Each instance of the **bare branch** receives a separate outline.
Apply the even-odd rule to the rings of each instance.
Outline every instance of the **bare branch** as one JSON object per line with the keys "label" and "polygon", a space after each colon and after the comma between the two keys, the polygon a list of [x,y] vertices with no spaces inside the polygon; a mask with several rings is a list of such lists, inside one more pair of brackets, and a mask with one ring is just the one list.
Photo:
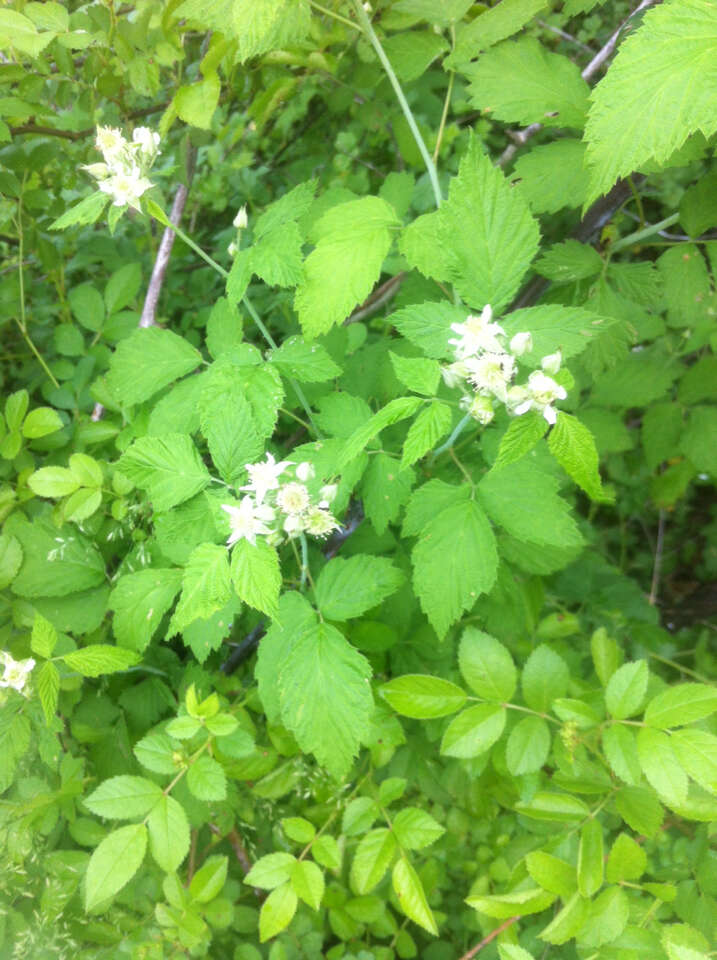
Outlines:
{"label": "bare branch", "polygon": [[505,921],[484,938],[474,947],[463,955],[459,960],[471,960],[486,946],[496,938],[496,937],[520,918],[517,916],[513,916]]}

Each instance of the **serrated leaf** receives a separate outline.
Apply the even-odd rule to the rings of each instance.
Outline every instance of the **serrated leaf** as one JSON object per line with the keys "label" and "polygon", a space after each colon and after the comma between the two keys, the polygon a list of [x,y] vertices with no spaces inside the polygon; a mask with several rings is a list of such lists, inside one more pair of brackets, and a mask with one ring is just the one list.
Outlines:
{"label": "serrated leaf", "polygon": [[242,319],[235,304],[224,297],[219,297],[213,306],[207,321],[205,334],[207,347],[213,359],[217,359],[230,352],[241,343],[242,333]]}
{"label": "serrated leaf", "polygon": [[177,767],[174,761],[174,747],[171,739],[166,733],[154,732],[146,735],[134,745],[133,751],[140,764],[153,772],[165,774],[173,774],[177,772]]}
{"label": "serrated leaf", "polygon": [[230,570],[228,553],[225,547],[207,543],[200,545],[193,550],[189,558],[183,574],[181,595],[167,631],[167,638],[171,638],[197,619],[206,619],[226,605],[231,596]]}
{"label": "serrated leaf", "polygon": [[93,193],[68,210],[50,224],[49,229],[54,230],[63,230],[70,226],[91,224],[96,222],[102,214],[110,199],[108,195],[98,190]]}
{"label": "serrated leaf", "polygon": [[301,382],[322,382],[338,377],[341,373],[341,369],[332,359],[325,347],[319,344],[306,344],[301,337],[290,337],[282,343],[280,347],[269,354],[268,360],[287,376],[291,376]]}
{"label": "serrated leaf", "polygon": [[589,174],[584,165],[586,144],[579,140],[564,138],[534,147],[516,160],[514,178],[534,213],[554,213],[563,208],[581,207],[586,197],[589,183]]}
{"label": "serrated leaf", "polygon": [[277,606],[282,582],[278,556],[275,548],[270,546],[260,537],[255,545],[244,539],[239,540],[232,549],[231,562],[231,579],[237,594],[242,601],[273,618],[277,616]]}
{"label": "serrated leaf", "polygon": [[636,786],[626,786],[619,791],[615,799],[615,805],[619,814],[623,819],[636,833],[651,837],[656,835],[663,820],[664,812],[662,807],[654,793],[644,787]]}
{"label": "serrated leaf", "polygon": [[624,664],[612,674],[605,690],[605,698],[606,706],[610,714],[617,719],[625,719],[639,712],[642,706],[647,688],[649,673],[647,662],[643,660]]}
{"label": "serrated leaf", "polygon": [[409,390],[430,397],[435,395],[441,378],[440,367],[436,360],[426,358],[404,357],[389,351],[390,360],[397,377]]}
{"label": "serrated leaf", "polygon": [[431,845],[445,833],[445,828],[438,823],[431,815],[416,807],[404,807],[393,818],[393,828],[400,846],[406,850],[422,849]]}
{"label": "serrated leaf", "polygon": [[315,911],[320,908],[325,888],[324,876],[316,863],[307,860],[297,861],[293,866],[291,877],[291,886],[298,897]]}
{"label": "serrated leaf", "polygon": [[263,453],[264,445],[256,427],[251,406],[246,398],[243,386],[236,376],[236,366],[230,363],[216,362],[209,370],[198,404],[201,431],[207,441],[212,459],[224,481],[230,484],[235,483],[245,469],[245,465],[257,461]]}
{"label": "serrated leaf", "polygon": [[451,348],[447,342],[453,335],[451,324],[465,322],[467,310],[449,303],[441,302],[426,302],[405,307],[389,316],[387,323],[392,324],[404,337],[417,346],[430,358],[439,360],[451,357]]}
{"label": "serrated leaf", "polygon": [[305,280],[297,287],[295,306],[304,335],[309,338],[328,332],[334,324],[345,320],[355,306],[366,298],[379,277],[382,264],[392,242],[391,230],[399,225],[391,205],[377,197],[366,196],[330,209],[316,225],[317,245],[304,264]]}
{"label": "serrated leaf", "polygon": [[192,900],[198,903],[208,903],[221,893],[227,877],[228,867],[228,856],[215,855],[207,858],[199,870],[193,876],[189,886],[189,892]]}
{"label": "serrated leaf", "polygon": [[620,833],[613,844],[607,861],[606,876],[608,883],[616,883],[624,880],[631,881],[639,880],[644,872],[647,865],[647,856],[644,849],[631,837],[625,833]]}
{"label": "serrated leaf", "polygon": [[198,453],[197,449],[189,436],[181,434],[169,434],[162,437],[144,437],[135,441],[119,460],[118,467],[134,484],[145,490],[156,511],[167,510],[189,499],[209,484],[210,476]]}
{"label": "serrated leaf", "polygon": [[517,724],[511,732],[506,745],[506,764],[509,771],[513,776],[518,776],[537,772],[545,764],[550,750],[551,740],[550,730],[545,720],[539,717],[526,717]]}
{"label": "serrated leaf", "polygon": [[688,779],[675,754],[669,737],[661,731],[644,727],[639,730],[637,736],[638,755],[641,767],[648,781],[663,801],[669,805],[679,805],[687,799]]}
{"label": "serrated leaf", "polygon": [[65,526],[59,529],[47,520],[36,518],[32,523],[19,516],[10,529],[10,520],[6,525],[6,531],[16,537],[22,549],[22,564],[12,583],[12,589],[15,594],[25,597],[61,597],[97,586],[105,581],[105,570],[103,558],[91,542],[72,528]]}
{"label": "serrated leaf", "polygon": [[535,269],[538,273],[556,283],[570,283],[600,274],[603,269],[604,263],[598,252],[590,245],[581,243],[573,239],[568,239],[547,249],[542,258],[536,262]]}
{"label": "serrated leaf", "polygon": [[186,814],[182,806],[171,796],[163,795],[150,812],[147,821],[150,851],[157,865],[168,874],[177,870],[189,850],[190,842],[190,829]]}
{"label": "serrated leaf", "polygon": [[123,406],[131,406],[145,401],[169,384],[195,369],[201,362],[201,354],[182,337],[156,326],[137,330],[119,344],[110,360],[109,371],[106,378],[107,388]]}
{"label": "serrated leaf", "polygon": [[357,617],[381,603],[389,596],[396,592],[404,581],[404,575],[387,558],[370,556],[361,554],[345,559],[338,557],[331,559],[322,569],[316,582],[316,600],[319,610],[327,619],[341,621]]}
{"label": "serrated leaf", "polygon": [[589,87],[581,77],[579,68],[566,57],[550,52],[533,37],[524,36],[515,41],[507,41],[487,51],[467,73],[470,80],[469,95],[474,106],[507,123],[516,123],[526,126],[533,123],[540,123],[544,126],[568,127],[582,129],[587,114]]}
{"label": "serrated leaf", "polygon": [[170,608],[181,585],[182,571],[177,569],[159,568],[150,568],[123,575],[118,579],[108,601],[108,608],[114,612],[113,623],[113,632],[119,643],[141,653],[147,646],[165,614]]}
{"label": "serrated leaf", "polygon": [[529,889],[517,892],[488,896],[473,895],[466,898],[466,903],[480,912],[497,919],[504,919],[514,916],[522,916],[541,912],[551,905],[556,898],[550,892],[537,889]]}
{"label": "serrated leaf", "polygon": [[341,470],[359,455],[370,441],[386,427],[405,419],[413,414],[424,403],[419,397],[402,397],[391,401],[352,433],[346,441],[341,452],[337,468]]}
{"label": "serrated leaf", "polygon": [[245,878],[247,884],[268,890],[272,890],[287,882],[290,878],[297,858],[291,854],[284,852],[277,852],[260,857],[252,866]]}
{"label": "serrated leaf", "polygon": [[494,471],[519,461],[531,450],[546,433],[548,425],[544,417],[536,411],[530,411],[512,420],[509,425],[501,440],[498,452],[498,456],[493,467]]}
{"label": "serrated leaf", "polygon": [[226,798],[227,788],[226,776],[223,767],[215,760],[205,754],[199,757],[190,767],[187,774],[187,784],[192,794],[199,800],[212,801],[221,801]]}
{"label": "serrated leaf", "polygon": [[592,169],[591,185],[586,204],[608,190],[619,177],[627,175],[652,160],[662,164],[697,130],[709,138],[717,127],[713,99],[717,45],[717,10],[711,0],[672,0],[647,12],[640,28],[626,38],[606,75],[594,89],[585,134],[588,145],[587,159]]}
{"label": "serrated leaf", "polygon": [[397,850],[396,840],[392,832],[385,828],[377,828],[366,834],[359,843],[356,849],[350,872],[350,880],[352,889],[359,895],[367,894],[380,882],[394,857]]}
{"label": "serrated leaf", "polygon": [[61,659],[72,669],[87,677],[94,677],[125,670],[139,663],[141,658],[135,651],[104,644],[96,644],[62,655]]}
{"label": "serrated leaf", "polygon": [[147,846],[147,828],[142,824],[131,824],[114,831],[103,839],[90,858],[85,879],[85,908],[88,912],[113,896],[132,878],[141,865]]}
{"label": "serrated leaf", "polygon": [[589,913],[589,903],[576,892],[566,902],[561,910],[557,913],[553,919],[538,935],[542,939],[553,945],[562,945],[577,935],[583,926]]}
{"label": "serrated leaf", "polygon": [[422,608],[438,635],[442,637],[463,612],[471,608],[478,596],[489,591],[495,582],[497,570],[497,554],[494,536],[488,519],[475,501],[467,501],[450,507],[440,513],[425,527],[412,555],[414,570],[414,587]]}
{"label": "serrated leaf", "polygon": [[586,898],[590,898],[599,890],[603,883],[604,871],[603,832],[599,821],[593,819],[584,824],[581,831],[578,853],[577,873],[579,893]]}
{"label": "serrated leaf", "polygon": [[315,624],[298,636],[285,658],[279,678],[282,722],[293,733],[302,751],[313,753],[337,780],[346,774],[357,752],[361,739],[367,735],[373,700],[369,684],[371,669],[365,658],[354,649],[337,629],[327,624]]}
{"label": "serrated leaf", "polygon": [[645,710],[644,721],[650,726],[662,728],[681,726],[707,717],[717,710],[717,688],[704,683],[684,683],[668,688],[650,700]]}
{"label": "serrated leaf", "polygon": [[694,729],[684,729],[673,732],[671,740],[672,746],[683,769],[702,787],[712,793],[717,794],[717,736],[704,730]]}
{"label": "serrated leaf", "polygon": [[594,438],[589,429],[576,418],[559,410],[557,420],[548,437],[548,447],[553,455],[563,468],[591,499],[597,502],[603,502],[611,500],[603,488],[598,469],[599,460]]}
{"label": "serrated leaf", "polygon": [[286,928],[293,918],[298,902],[297,896],[289,881],[272,891],[262,905],[259,917],[259,926],[260,942],[265,942],[279,933]]}
{"label": "serrated leaf", "polygon": [[385,532],[389,524],[397,520],[401,509],[409,497],[415,478],[415,473],[410,467],[399,471],[395,459],[384,453],[380,452],[370,458],[369,464],[363,476],[361,490],[365,514],[378,534]]}
{"label": "serrated leaf", "polygon": [[435,447],[438,441],[449,432],[452,421],[452,410],[447,404],[434,400],[421,411],[410,427],[403,445],[401,464],[401,469],[410,466]]}
{"label": "serrated leaf", "polygon": [[51,657],[58,639],[57,629],[45,618],[41,614],[36,613],[34,618],[30,643],[32,652],[47,659]]}
{"label": "serrated leaf", "polygon": [[557,857],[540,850],[526,854],[525,861],[528,872],[535,883],[544,889],[557,894],[566,900],[576,891],[576,872],[574,866]]}
{"label": "serrated leaf", "polygon": [[446,729],[442,739],[440,751],[442,755],[466,759],[476,757],[487,751],[500,738],[506,723],[506,709],[498,704],[480,704],[464,710],[454,718]]}
{"label": "serrated leaf", "polygon": [[546,791],[538,791],[529,802],[521,802],[516,805],[516,809],[522,814],[536,820],[564,822],[580,821],[589,815],[589,810],[586,804],[578,797],[563,793],[554,793]]}
{"label": "serrated leaf", "polygon": [[461,637],[458,654],[459,669],[466,682],[473,692],[484,699],[500,702],[510,701],[515,691],[517,683],[517,671],[511,655],[505,646],[492,636],[470,625],[464,631]]}
{"label": "serrated leaf", "polygon": [[[261,237],[256,239],[250,250],[249,260],[252,270],[266,283],[271,286],[290,287],[295,286],[303,280],[302,255],[303,237],[296,222],[289,221],[277,228],[266,232]],[[279,87],[284,94],[286,87]]]}
{"label": "serrated leaf", "polygon": [[37,673],[36,687],[47,725],[49,726],[54,718],[58,703],[60,680],[59,673],[53,662],[46,661]]}
{"label": "serrated leaf", "polygon": [[641,773],[635,735],[631,730],[621,724],[614,724],[603,731],[602,738],[603,751],[612,771],[628,785],[636,785],[640,782]]}
{"label": "serrated leaf", "polygon": [[412,865],[405,857],[401,857],[394,867],[392,874],[392,885],[403,912],[412,920],[424,929],[435,936],[438,936],[438,929],[419,877]]}
{"label": "serrated leaf", "polygon": [[534,710],[543,713],[550,709],[552,701],[565,696],[570,680],[569,670],[564,660],[548,646],[542,644],[533,650],[524,666],[521,679],[521,686],[526,704]]}
{"label": "serrated leaf", "polygon": [[500,322],[509,338],[522,331],[530,331],[533,344],[533,350],[521,357],[521,363],[529,367],[538,367],[543,357],[560,350],[564,361],[580,354],[598,337],[611,327],[615,322],[597,313],[580,307],[565,306],[558,304],[551,304],[525,308],[513,311]]}
{"label": "serrated leaf", "polygon": [[211,123],[211,119],[218,104],[221,87],[217,74],[211,74],[198,82],[178,87],[172,103],[177,114],[185,123],[203,130],[209,130]]}
{"label": "serrated leaf", "polygon": [[417,719],[426,719],[446,716],[457,711],[464,705],[466,698],[465,691],[455,684],[442,678],[415,674],[394,678],[379,688],[379,693],[399,714]]}
{"label": "serrated leaf", "polygon": [[119,775],[106,780],[83,800],[85,806],[96,815],[110,819],[132,819],[136,817],[143,817],[149,813],[164,795],[160,786],[145,778],[127,775]]}

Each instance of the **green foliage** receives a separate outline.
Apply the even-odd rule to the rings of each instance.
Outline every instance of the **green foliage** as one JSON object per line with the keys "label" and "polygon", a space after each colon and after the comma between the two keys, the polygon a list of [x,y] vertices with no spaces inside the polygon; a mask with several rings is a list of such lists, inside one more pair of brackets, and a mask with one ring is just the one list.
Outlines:
{"label": "green foliage", "polygon": [[[467,956],[693,960],[708,957],[716,926],[714,832],[717,819],[717,695],[713,631],[717,520],[712,496],[717,472],[715,8],[711,0],[668,0],[634,16],[626,2],[518,0],[386,0],[372,4],[270,0],[78,5],[19,1],[0,11],[0,320],[3,342],[0,438],[0,956],[93,958],[227,957],[236,960],[385,960]],[[579,210],[623,180],[581,220]]]}

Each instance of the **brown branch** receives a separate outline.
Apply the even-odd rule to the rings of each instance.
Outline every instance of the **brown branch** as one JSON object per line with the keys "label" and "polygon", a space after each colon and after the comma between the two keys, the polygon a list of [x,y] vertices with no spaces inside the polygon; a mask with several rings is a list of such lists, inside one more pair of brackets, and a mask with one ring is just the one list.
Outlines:
{"label": "brown branch", "polygon": [[462,956],[459,960],[470,960],[478,954],[482,948],[491,942],[501,933],[521,918],[518,916],[513,916],[505,921],[480,941],[477,945]]}
{"label": "brown branch", "polygon": [[346,325],[357,322],[374,313],[393,298],[398,292],[406,274],[402,271],[384,283],[377,287],[361,305],[355,309],[353,313],[348,317],[344,323]]}
{"label": "brown branch", "polygon": [[[65,130],[39,125],[33,122],[9,128],[12,136],[26,134],[52,136],[77,141],[84,139],[90,136],[94,136],[96,132],[96,127],[87,128],[80,131]],[[125,116],[125,120],[130,120],[140,119],[163,110],[167,107],[168,101],[148,107],[139,109],[131,112]]]}

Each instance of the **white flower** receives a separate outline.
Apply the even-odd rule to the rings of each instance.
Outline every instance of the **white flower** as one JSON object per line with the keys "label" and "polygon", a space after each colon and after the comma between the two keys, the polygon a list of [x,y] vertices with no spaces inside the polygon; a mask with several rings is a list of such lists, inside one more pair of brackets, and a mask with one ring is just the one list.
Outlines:
{"label": "white flower", "polygon": [[469,374],[469,370],[464,361],[457,361],[446,367],[441,367],[441,375],[446,385],[450,388],[454,388],[460,385],[461,381],[467,379]]}
{"label": "white flower", "polygon": [[233,241],[227,246],[227,252],[231,258],[234,258],[238,250],[237,242]]}
{"label": "white flower", "polygon": [[504,403],[507,397],[507,385],[511,380],[515,372],[515,360],[510,354],[486,352],[480,356],[467,359],[465,364],[469,367],[471,381],[479,392],[492,394]]}
{"label": "white flower", "polygon": [[509,348],[514,356],[522,356],[532,350],[533,346],[532,337],[530,332],[518,332],[510,341]]}
{"label": "white flower", "polygon": [[87,172],[98,181],[107,178],[110,174],[110,170],[106,163],[95,163],[93,164],[82,165],[81,168]]}
{"label": "white flower", "polygon": [[17,661],[9,654],[0,650],[0,660],[4,666],[4,672],[2,680],[0,680],[0,687],[10,687],[19,692],[22,691],[28,678],[28,676],[35,666],[35,660],[31,658],[25,660]]}
{"label": "white flower", "polygon": [[518,404],[515,408],[515,413],[519,415],[526,412],[530,409],[535,409],[541,412],[547,422],[554,426],[558,415],[552,405],[557,399],[564,399],[568,396],[566,390],[554,380],[541,371],[533,371],[529,376],[527,388],[528,398]]}
{"label": "white flower", "polygon": [[451,329],[460,337],[449,339],[449,343],[454,345],[456,358],[462,360],[478,355],[484,351],[499,353],[503,351],[502,343],[498,340],[498,336],[504,336],[505,332],[499,324],[492,322],[492,311],[489,304],[483,310],[480,316],[469,316],[464,323],[451,324]]}
{"label": "white flower", "polygon": [[[509,413],[516,414],[524,412],[530,408],[530,394],[528,390],[525,386],[520,386],[516,385],[509,388],[505,402]],[[524,409],[518,409],[524,406]],[[525,407],[526,400],[528,403]]]}
{"label": "white flower", "polygon": [[338,491],[338,484],[328,484],[321,487],[320,492],[321,502],[328,504],[334,500]]}
{"label": "white flower", "polygon": [[324,538],[333,530],[340,529],[340,525],[332,515],[326,510],[319,507],[312,507],[307,513],[305,519],[305,528],[308,533],[314,536]]}
{"label": "white flower", "polygon": [[284,519],[283,528],[290,538],[296,536],[303,532],[305,528],[305,521],[304,517],[298,514],[290,514]]}
{"label": "white flower", "polygon": [[135,167],[126,172],[117,172],[99,183],[99,189],[113,197],[113,205],[118,206],[128,205],[136,209],[139,209],[139,198],[149,189],[153,186],[152,182],[147,178],[141,175],[139,168]]}
{"label": "white flower", "polygon": [[117,128],[98,126],[95,143],[97,149],[102,153],[106,163],[111,164],[113,160],[120,156],[126,151],[127,143],[121,131]]}
{"label": "white flower", "polygon": [[239,230],[245,229],[248,224],[248,218],[246,206],[244,204],[238,211],[233,220],[233,226]]}
{"label": "white flower", "polygon": [[295,472],[297,479],[304,483],[314,478],[315,474],[314,467],[308,462],[301,462],[296,468]]}
{"label": "white flower", "polygon": [[160,137],[158,133],[147,127],[138,127],[133,132],[133,143],[138,145],[141,152],[148,163],[151,164],[154,160],[159,152]]}
{"label": "white flower", "polygon": [[268,535],[273,531],[263,522],[269,519],[269,512],[273,520],[273,511],[266,512],[266,508],[259,508],[251,496],[245,496],[241,501],[239,507],[224,504],[220,506],[230,517],[231,533],[226,546],[230,547],[240,539],[245,539],[255,545],[257,534]]}
{"label": "white flower", "polygon": [[546,373],[553,376],[559,372],[561,365],[562,358],[561,351],[559,350],[542,358],[541,365],[542,370]]}
{"label": "white flower", "polygon": [[276,498],[277,506],[285,513],[293,516],[302,514],[310,505],[310,499],[308,491],[306,487],[299,483],[288,483],[280,488]]}
{"label": "white flower", "polygon": [[279,488],[278,478],[285,469],[292,464],[289,460],[277,463],[271,453],[267,453],[265,462],[261,462],[254,464],[246,464],[245,466],[250,478],[250,483],[239,489],[252,491],[256,499],[257,504],[262,504],[268,491]]}
{"label": "white flower", "polygon": [[486,425],[492,421],[495,414],[492,399],[488,397],[477,395],[472,399],[468,401],[465,406],[472,418],[482,425]]}

